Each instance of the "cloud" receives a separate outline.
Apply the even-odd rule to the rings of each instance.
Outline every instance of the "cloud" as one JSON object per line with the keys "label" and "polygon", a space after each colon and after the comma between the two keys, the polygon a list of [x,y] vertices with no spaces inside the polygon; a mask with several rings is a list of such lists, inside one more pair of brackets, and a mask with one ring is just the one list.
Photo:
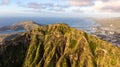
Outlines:
{"label": "cloud", "polygon": [[29,13],[27,12],[34,13],[39,13],[44,11],[40,10],[33,10],[29,9],[27,10],[21,10],[22,12],[26,12]]}
{"label": "cloud", "polygon": [[120,12],[120,6],[108,6],[101,8],[101,10],[111,12]]}
{"label": "cloud", "polygon": [[2,4],[3,3],[4,4],[8,4],[9,2],[9,0],[3,0]]}
{"label": "cloud", "polygon": [[[108,2],[112,0],[98,0],[103,2]],[[96,1],[97,1],[97,0],[96,0]]]}
{"label": "cloud", "polygon": [[112,0],[108,0],[110,1],[99,3],[101,4],[98,4],[94,7],[98,10],[104,12],[120,12],[120,0],[115,0],[117,1]]}
{"label": "cloud", "polygon": [[37,13],[43,11],[56,12],[64,12],[66,7],[67,9],[69,6],[68,5],[64,5],[51,3],[40,3],[34,2],[30,2],[26,4],[21,4],[21,1],[19,6],[27,8],[33,8],[29,10],[21,10],[24,12],[33,12]]}
{"label": "cloud", "polygon": [[78,7],[85,6],[83,7],[90,6],[94,6],[96,1],[107,2],[112,1],[110,0],[69,0],[70,5],[73,6],[80,6]]}
{"label": "cloud", "polygon": [[33,2],[29,2],[31,3],[27,3],[26,7],[36,9],[44,8],[42,9],[49,8],[69,8],[69,5],[64,5],[51,3],[41,3]]}
{"label": "cloud", "polygon": [[9,4],[9,0],[2,0],[1,6],[2,5],[8,5]]}
{"label": "cloud", "polygon": [[90,6],[94,5],[94,0],[71,0],[69,1],[71,6]]}
{"label": "cloud", "polygon": [[84,11],[80,9],[72,9],[73,12],[78,13],[83,13]]}
{"label": "cloud", "polygon": [[31,2],[27,4],[26,7],[35,9],[39,9],[41,6],[41,4],[33,2]]}
{"label": "cloud", "polygon": [[57,12],[65,12],[65,10],[61,8],[51,8],[47,10],[50,10],[48,11]]}
{"label": "cloud", "polygon": [[69,8],[70,6],[69,5],[65,5],[57,4],[58,5],[54,5],[54,7],[63,8]]}
{"label": "cloud", "polygon": [[[27,9],[31,8],[34,10],[32,11],[31,12],[49,11],[47,12],[66,12],[71,10],[71,11],[75,13],[79,13],[82,12],[82,13],[86,12],[91,13],[93,11],[97,13],[98,11],[98,13],[111,12],[120,12],[120,7],[119,3],[120,5],[120,0],[60,0],[60,3],[52,2],[48,3],[50,2],[38,2],[36,1],[32,2],[28,1],[30,2],[25,2],[25,3],[21,1],[22,5],[22,7],[29,8]],[[39,11],[33,11],[36,10],[37,10]]]}
{"label": "cloud", "polygon": [[[52,3],[40,3],[34,2],[30,2],[26,4],[22,4],[21,6],[21,4],[18,6],[29,8],[36,9],[34,10],[30,10],[31,13],[32,12],[39,12],[39,9],[41,12],[43,9],[43,11],[56,12],[65,12],[65,9],[70,7],[68,6],[70,5],[65,5]],[[29,11],[29,10],[25,10],[25,12]],[[38,11],[36,11],[37,9]],[[23,9],[23,11],[24,11],[24,10]]]}
{"label": "cloud", "polygon": [[23,6],[26,6],[28,8],[39,9],[43,9],[50,8],[54,7],[54,4],[50,3],[40,3],[34,2],[30,2],[25,5]]}

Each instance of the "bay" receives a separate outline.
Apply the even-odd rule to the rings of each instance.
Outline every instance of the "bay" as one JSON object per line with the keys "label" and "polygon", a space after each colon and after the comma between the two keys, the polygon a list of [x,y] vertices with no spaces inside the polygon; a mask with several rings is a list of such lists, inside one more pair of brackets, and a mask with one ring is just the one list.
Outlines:
{"label": "bay", "polygon": [[[4,26],[8,26],[16,23],[25,21],[30,20],[31,20],[37,23],[46,25],[50,24],[59,23],[63,23],[67,24],[72,27],[82,30],[83,30],[89,33],[94,32],[94,30],[92,28],[97,25],[96,22],[90,19],[86,18],[60,18],[46,17],[4,17],[0,18],[0,27]],[[9,33],[8,30],[7,33]],[[12,33],[11,30],[10,33]]]}

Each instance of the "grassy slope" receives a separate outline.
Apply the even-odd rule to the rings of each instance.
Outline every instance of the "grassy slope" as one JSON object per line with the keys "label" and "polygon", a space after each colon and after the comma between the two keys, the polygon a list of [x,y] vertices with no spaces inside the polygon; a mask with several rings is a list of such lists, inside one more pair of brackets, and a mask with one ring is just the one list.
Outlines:
{"label": "grassy slope", "polygon": [[5,44],[10,46],[4,48],[0,46],[0,67],[22,67],[20,66],[27,67],[66,67],[105,67],[119,67],[120,59],[120,48],[113,46],[110,44],[95,37],[90,35],[88,35],[84,32],[70,27],[64,24],[52,24],[54,25],[43,26],[39,26],[41,27],[37,28],[29,33],[24,33],[26,34],[21,35],[21,37],[14,38],[14,39],[10,41],[6,41]]}
{"label": "grassy slope", "polygon": [[52,24],[54,25],[43,26],[39,26],[41,27],[37,28],[31,32],[31,36],[32,40],[31,39],[30,45],[27,51],[26,57],[24,62],[23,67],[58,67],[93,67],[115,67],[120,66],[120,48],[113,46],[110,44],[95,37],[90,35],[87,35],[85,32],[77,30],[77,29],[70,28],[69,26],[62,24]]}
{"label": "grassy slope", "polygon": [[[25,34],[21,34],[21,36],[13,39],[9,41],[5,41],[4,44],[0,45],[0,67],[22,67],[23,62],[26,55],[26,52],[30,43],[28,42],[30,42],[29,38],[30,40],[28,33],[23,33]],[[7,45],[7,47],[5,46],[1,46],[3,45]]]}

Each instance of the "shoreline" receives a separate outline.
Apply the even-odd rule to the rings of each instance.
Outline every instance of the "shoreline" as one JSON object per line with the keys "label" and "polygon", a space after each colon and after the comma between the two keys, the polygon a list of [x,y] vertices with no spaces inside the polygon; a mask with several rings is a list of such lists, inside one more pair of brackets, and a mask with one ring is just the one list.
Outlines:
{"label": "shoreline", "polygon": [[96,31],[96,32],[92,34],[100,38],[101,39],[106,41],[116,46],[120,47],[120,17],[118,18],[109,18],[99,19],[95,19],[93,20],[97,22],[96,23],[100,24],[102,26],[98,26],[94,28]]}
{"label": "shoreline", "polygon": [[101,26],[110,28],[114,30],[116,32],[120,33],[120,18],[107,18],[103,19],[95,19],[93,20],[97,22],[96,23],[100,24]]}

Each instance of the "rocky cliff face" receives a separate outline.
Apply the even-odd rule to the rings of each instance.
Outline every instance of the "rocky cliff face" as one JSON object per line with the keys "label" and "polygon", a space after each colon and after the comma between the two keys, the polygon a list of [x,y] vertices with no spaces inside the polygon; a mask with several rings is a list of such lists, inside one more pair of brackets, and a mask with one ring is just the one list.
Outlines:
{"label": "rocky cliff face", "polygon": [[112,45],[107,42],[101,40],[93,36],[89,35],[84,32],[70,27],[64,24],[51,24],[53,25],[44,26],[40,26],[29,32],[27,32],[23,34],[19,37],[17,37],[9,41],[5,41],[0,47],[0,58],[3,60],[0,60],[0,66],[5,67],[15,67],[13,66],[22,67],[20,66],[25,67],[119,67],[120,65],[120,48],[117,47]]}

